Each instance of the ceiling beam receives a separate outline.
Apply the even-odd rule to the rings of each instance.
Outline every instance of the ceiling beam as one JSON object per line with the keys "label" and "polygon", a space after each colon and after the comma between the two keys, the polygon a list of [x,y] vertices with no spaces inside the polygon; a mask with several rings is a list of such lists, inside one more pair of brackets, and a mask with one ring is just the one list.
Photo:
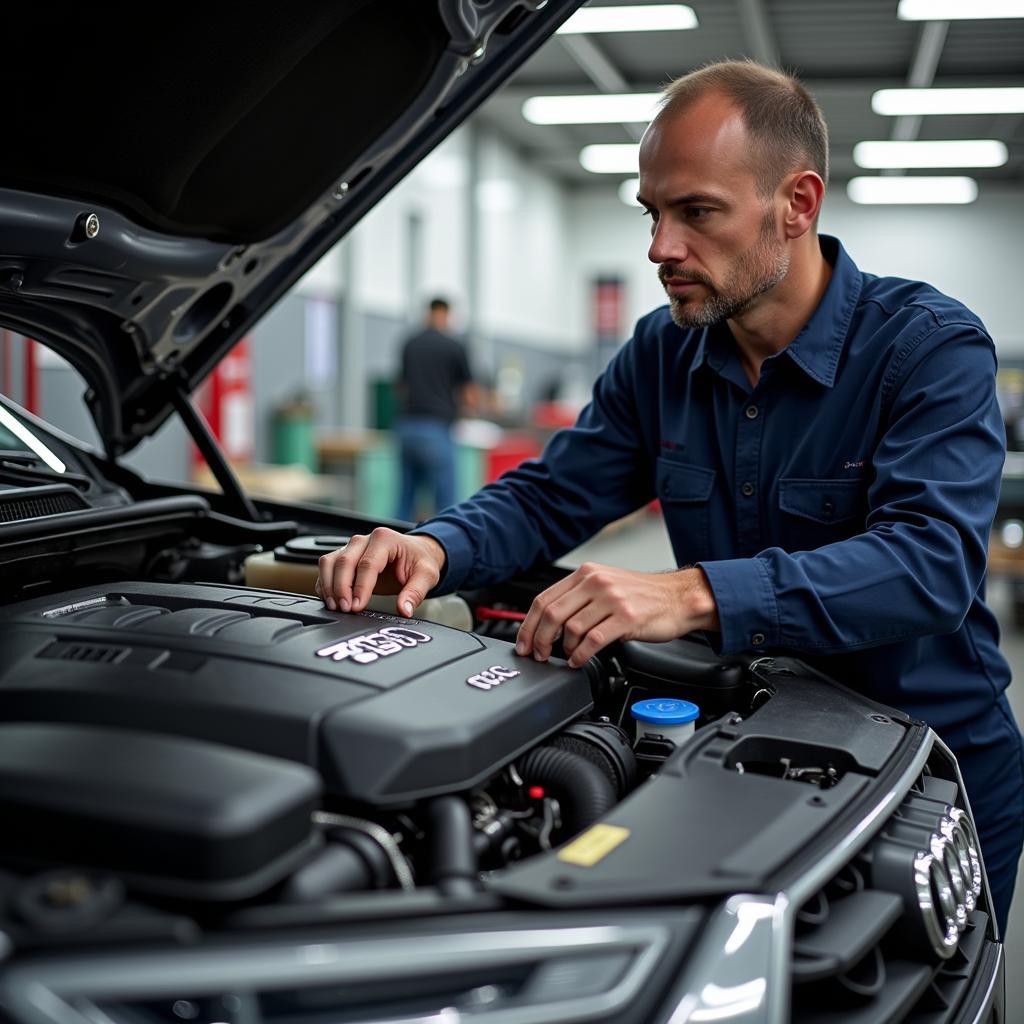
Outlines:
{"label": "ceiling beam", "polygon": [[743,33],[749,55],[764,64],[775,67],[780,66],[780,56],[777,40],[771,25],[764,0],[737,0]]}
{"label": "ceiling beam", "polygon": [[[580,68],[602,93],[620,93],[632,91],[625,78],[597,44],[586,34],[564,34],[556,37]],[[638,125],[624,125],[627,134],[635,140],[639,140],[643,131]]]}
{"label": "ceiling beam", "polygon": [[[908,87],[925,88],[932,86],[945,42],[949,25],[948,21],[933,21],[923,23],[906,82]],[[921,115],[905,115],[895,118],[891,131],[891,139],[897,141],[914,141],[920,132]]]}

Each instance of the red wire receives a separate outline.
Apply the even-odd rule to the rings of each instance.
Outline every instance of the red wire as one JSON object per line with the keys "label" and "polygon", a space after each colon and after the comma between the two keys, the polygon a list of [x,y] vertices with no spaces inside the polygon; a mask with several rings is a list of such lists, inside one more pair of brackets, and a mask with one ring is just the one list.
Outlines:
{"label": "red wire", "polygon": [[526,617],[526,613],[516,611],[492,608],[490,607],[478,607],[475,611],[476,617],[481,620],[504,620],[522,622]]}

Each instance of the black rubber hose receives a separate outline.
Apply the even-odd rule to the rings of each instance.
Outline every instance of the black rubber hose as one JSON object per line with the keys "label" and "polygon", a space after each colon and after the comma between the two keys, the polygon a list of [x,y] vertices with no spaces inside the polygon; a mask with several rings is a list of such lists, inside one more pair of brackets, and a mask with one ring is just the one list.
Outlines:
{"label": "black rubber hose", "polygon": [[321,850],[317,857],[293,874],[281,893],[282,901],[289,903],[305,903],[316,902],[336,892],[366,890],[373,888],[371,870],[364,860],[352,847],[338,843],[333,843]]}
{"label": "black rubber hose", "polygon": [[548,746],[536,748],[517,763],[519,774],[527,784],[538,785],[551,789],[559,801],[565,831],[571,833],[578,832],[599,819],[617,803],[617,795],[612,781],[596,764],[580,755],[563,749]]}
{"label": "black rubber hose", "polygon": [[463,799],[452,795],[435,798],[429,805],[429,817],[430,821],[432,880],[445,895],[460,897],[472,895],[479,887],[477,857],[474,840],[474,831],[469,807]]}

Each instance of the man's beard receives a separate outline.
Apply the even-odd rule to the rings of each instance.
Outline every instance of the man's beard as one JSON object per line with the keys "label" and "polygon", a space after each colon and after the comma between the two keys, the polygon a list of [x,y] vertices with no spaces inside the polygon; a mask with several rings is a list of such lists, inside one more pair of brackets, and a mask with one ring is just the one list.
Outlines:
{"label": "man's beard", "polygon": [[739,315],[748,309],[755,299],[773,288],[783,280],[788,272],[790,260],[788,250],[776,240],[773,211],[768,210],[763,218],[757,241],[752,248],[738,258],[721,287],[716,286],[709,276],[699,271],[686,270],[671,264],[660,264],[657,275],[663,284],[670,278],[699,282],[707,289],[708,296],[701,302],[669,296],[670,311],[673,321],[680,327],[686,329],[708,327]]}

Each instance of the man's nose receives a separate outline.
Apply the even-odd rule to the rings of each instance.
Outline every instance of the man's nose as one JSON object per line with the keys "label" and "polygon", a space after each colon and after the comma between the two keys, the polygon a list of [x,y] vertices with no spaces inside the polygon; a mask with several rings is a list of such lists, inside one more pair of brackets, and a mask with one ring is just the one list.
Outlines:
{"label": "man's nose", "polygon": [[669,263],[683,263],[688,255],[688,247],[681,231],[665,219],[661,219],[654,227],[651,244],[648,251],[648,257],[651,262],[656,264]]}

